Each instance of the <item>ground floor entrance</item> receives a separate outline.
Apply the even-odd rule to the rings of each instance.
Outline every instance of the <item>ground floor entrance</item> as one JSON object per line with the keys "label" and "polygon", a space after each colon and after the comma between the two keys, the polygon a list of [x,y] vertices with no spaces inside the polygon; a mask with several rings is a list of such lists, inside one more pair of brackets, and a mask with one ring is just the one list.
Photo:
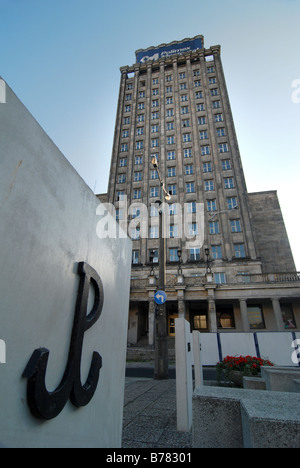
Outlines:
{"label": "ground floor entrance", "polygon": [[[295,330],[299,329],[300,308],[298,302],[267,298],[263,299],[241,299],[173,301],[166,301],[166,312],[167,328],[169,337],[175,337],[175,320],[180,317],[190,322],[191,330],[197,330],[203,333],[229,331],[272,331]],[[153,300],[148,301],[132,301],[130,305],[128,329],[128,343],[132,345],[147,346],[154,346],[155,340],[157,307]]]}

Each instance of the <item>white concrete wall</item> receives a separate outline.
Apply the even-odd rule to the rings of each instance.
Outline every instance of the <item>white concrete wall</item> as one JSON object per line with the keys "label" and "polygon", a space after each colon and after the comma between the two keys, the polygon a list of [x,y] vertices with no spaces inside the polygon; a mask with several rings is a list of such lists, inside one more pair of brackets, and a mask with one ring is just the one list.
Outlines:
{"label": "white concrete wall", "polygon": [[[127,239],[99,239],[96,234],[98,200],[57,148],[10,89],[5,86],[5,101],[0,104],[0,337],[6,343],[6,364],[0,364],[0,445],[10,447],[120,447],[124,388],[131,256],[131,242]],[[22,378],[22,374],[34,350],[43,346],[50,350],[46,379],[47,389],[52,392],[61,380],[67,361],[79,280],[77,264],[82,261],[87,262],[101,277],[104,288],[104,306],[100,317],[96,324],[85,333],[81,369],[82,383],[86,381],[93,351],[99,352],[103,361],[98,387],[94,396],[88,406],[78,409],[69,402],[57,418],[43,422],[34,418],[29,411],[26,400],[27,379]]]}

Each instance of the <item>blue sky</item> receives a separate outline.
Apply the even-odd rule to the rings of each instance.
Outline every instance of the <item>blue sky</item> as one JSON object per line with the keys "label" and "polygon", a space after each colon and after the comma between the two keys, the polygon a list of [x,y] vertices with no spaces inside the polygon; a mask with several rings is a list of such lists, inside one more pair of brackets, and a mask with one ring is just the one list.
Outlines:
{"label": "blue sky", "polygon": [[116,0],[108,2],[101,0],[0,0],[0,74],[30,111],[90,187],[98,193],[106,191],[109,171],[120,77],[119,66],[134,64],[135,50],[201,34],[205,36],[205,47],[218,44],[222,46],[222,58],[244,169],[248,191],[277,190],[297,268],[300,271],[299,217],[300,131],[300,4],[299,0],[192,0],[178,1],[154,0],[150,2]]}

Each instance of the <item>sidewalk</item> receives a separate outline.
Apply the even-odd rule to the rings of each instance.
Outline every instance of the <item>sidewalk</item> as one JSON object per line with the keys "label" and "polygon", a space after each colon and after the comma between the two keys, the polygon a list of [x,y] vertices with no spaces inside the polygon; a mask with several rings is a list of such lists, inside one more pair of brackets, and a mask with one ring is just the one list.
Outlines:
{"label": "sidewalk", "polygon": [[176,407],[176,380],[164,380],[160,381],[151,379],[131,378],[126,378],[124,404],[123,429],[122,448],[191,448],[192,440],[192,433],[177,432]]}

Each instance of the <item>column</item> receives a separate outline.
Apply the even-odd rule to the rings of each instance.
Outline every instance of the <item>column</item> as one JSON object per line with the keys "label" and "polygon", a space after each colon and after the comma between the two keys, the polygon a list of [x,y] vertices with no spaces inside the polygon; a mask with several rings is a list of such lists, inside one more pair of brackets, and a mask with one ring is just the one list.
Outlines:
{"label": "column", "polygon": [[246,332],[250,331],[250,327],[248,319],[247,306],[247,304],[246,299],[241,299],[239,300],[240,306],[240,310],[241,314],[243,331]]}
{"label": "column", "polygon": [[209,331],[212,332],[217,332],[217,318],[216,311],[215,300],[213,299],[208,299],[208,313],[209,327]]}
{"label": "column", "polygon": [[273,298],[272,301],[273,309],[275,317],[276,325],[278,331],[284,331],[284,326],[280,304],[279,298]]}
{"label": "column", "polygon": [[149,304],[148,319],[148,343],[151,347],[152,346],[154,345],[155,329],[155,304],[153,300],[150,300]]}

